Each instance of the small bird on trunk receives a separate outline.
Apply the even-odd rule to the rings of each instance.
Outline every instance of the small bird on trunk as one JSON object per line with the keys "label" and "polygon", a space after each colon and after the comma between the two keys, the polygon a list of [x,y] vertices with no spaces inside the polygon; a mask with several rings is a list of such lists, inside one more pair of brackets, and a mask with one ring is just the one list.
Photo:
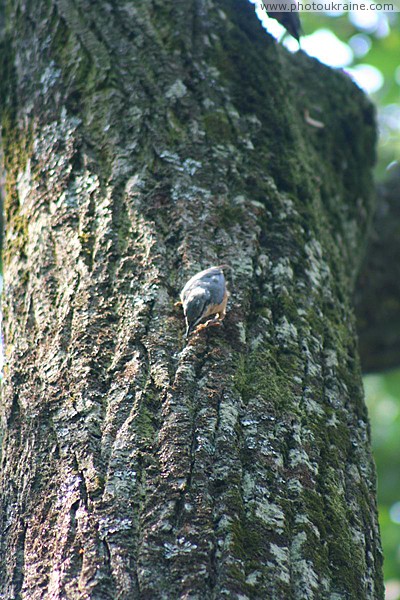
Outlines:
{"label": "small bird on trunk", "polygon": [[[180,295],[187,327],[185,337],[190,335],[210,326],[216,325],[220,325],[225,316],[228,297],[223,269],[227,265],[220,265],[211,267],[196,274],[188,281],[182,290]],[[208,317],[214,317],[209,320]]]}

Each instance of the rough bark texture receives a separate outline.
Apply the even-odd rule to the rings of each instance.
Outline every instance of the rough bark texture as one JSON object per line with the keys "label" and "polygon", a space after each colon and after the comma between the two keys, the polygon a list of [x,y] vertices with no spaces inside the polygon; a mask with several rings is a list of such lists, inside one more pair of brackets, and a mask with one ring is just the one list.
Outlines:
{"label": "rough bark texture", "polygon": [[[4,436],[1,491],[1,598],[44,599],[220,598],[291,599],[376,599],[383,598],[380,548],[375,501],[375,480],[362,387],[351,298],[373,204],[371,174],[375,133],[372,107],[350,80],[300,53],[292,57],[262,30],[249,3],[233,1],[155,1],[23,0],[9,3],[2,52],[1,94],[3,138],[7,179],[4,309],[7,357],[3,399]],[[185,345],[182,312],[173,306],[187,277],[214,263],[229,263],[231,300],[224,327],[206,332]],[[325,124],[316,128],[308,116]]]}
{"label": "rough bark texture", "polygon": [[365,259],[356,288],[356,306],[357,326],[360,342],[361,363],[364,371],[377,371],[400,367],[400,206],[399,202],[400,192],[400,166],[391,172],[387,181],[377,187],[377,207]]}

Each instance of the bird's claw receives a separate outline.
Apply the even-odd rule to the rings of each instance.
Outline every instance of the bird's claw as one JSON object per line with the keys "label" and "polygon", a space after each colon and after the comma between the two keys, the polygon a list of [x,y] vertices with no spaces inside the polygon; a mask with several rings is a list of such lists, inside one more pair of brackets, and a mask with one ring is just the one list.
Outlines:
{"label": "bird's claw", "polygon": [[195,334],[200,332],[200,331],[209,328],[207,327],[220,326],[222,325],[222,321],[217,317],[208,321],[197,326],[193,333]]}

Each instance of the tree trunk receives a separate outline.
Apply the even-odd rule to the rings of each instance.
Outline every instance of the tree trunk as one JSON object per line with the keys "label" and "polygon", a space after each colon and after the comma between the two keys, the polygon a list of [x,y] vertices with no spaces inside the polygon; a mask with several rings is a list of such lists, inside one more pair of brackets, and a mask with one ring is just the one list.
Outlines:
{"label": "tree trunk", "polygon": [[361,363],[364,371],[380,371],[400,366],[400,207],[399,203],[400,191],[400,166],[396,167],[391,172],[386,182],[377,186],[377,207],[373,221],[373,227],[369,238],[367,251],[355,290],[357,325],[360,344]]}
{"label": "tree trunk", "polygon": [[[375,502],[375,474],[370,452],[368,417],[364,403],[351,298],[373,207],[371,175],[375,130],[372,106],[350,80],[302,54],[290,55],[262,30],[249,3],[232,1],[160,1],[21,0],[8,5],[2,41],[1,101],[3,146],[7,175],[4,315],[7,360],[3,396],[3,452],[1,494],[1,587],[4,599],[124,599],[229,598],[333,600],[383,598],[380,545]],[[224,327],[207,330],[185,342],[182,310],[174,305],[186,280],[198,270],[223,262],[233,267],[227,279],[231,295]]]}

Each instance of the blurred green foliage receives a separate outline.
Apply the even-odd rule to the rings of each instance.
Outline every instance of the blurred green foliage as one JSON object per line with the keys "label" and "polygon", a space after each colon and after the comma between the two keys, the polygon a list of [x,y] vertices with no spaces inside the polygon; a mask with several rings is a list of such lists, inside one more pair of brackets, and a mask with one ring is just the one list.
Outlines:
{"label": "blurred green foliage", "polygon": [[[370,375],[365,377],[364,382],[367,403],[371,422],[373,450],[378,474],[378,500],[380,523],[385,563],[384,562],[385,580],[398,579],[400,587],[400,369],[383,375]],[[390,596],[396,598],[400,596]]]}
{"label": "blurred green foliage", "polygon": [[388,165],[395,161],[400,161],[400,13],[377,13],[372,21],[361,14],[355,15],[344,13],[337,16],[320,12],[318,13],[301,13],[302,26],[306,37],[322,29],[328,29],[342,42],[348,45],[352,52],[352,61],[344,68],[357,69],[371,67],[377,70],[382,75],[382,85],[375,91],[371,93],[371,97],[377,107],[380,132],[380,139],[378,151],[378,163],[376,173],[378,179],[383,179]]}
{"label": "blurred green foliage", "polygon": [[[375,24],[360,24],[361,20],[353,18],[348,13],[344,13],[337,17],[323,13],[302,13],[301,16],[304,35],[308,35],[319,29],[329,29],[343,42],[349,44],[355,54],[351,66],[363,64],[372,65],[382,73],[384,80],[384,86],[373,96],[379,104],[400,103],[400,76],[398,72],[400,65],[400,13],[381,13]],[[360,42],[364,40],[365,44],[354,44],[356,36]]]}

